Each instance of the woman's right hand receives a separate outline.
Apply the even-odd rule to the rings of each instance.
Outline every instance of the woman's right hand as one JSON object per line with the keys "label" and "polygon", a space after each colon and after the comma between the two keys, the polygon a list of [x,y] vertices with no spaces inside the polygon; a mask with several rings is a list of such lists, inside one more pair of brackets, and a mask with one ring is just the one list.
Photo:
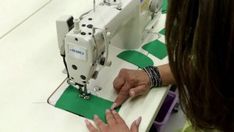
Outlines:
{"label": "woman's right hand", "polygon": [[135,70],[125,69],[121,69],[118,75],[115,79],[113,83],[114,89],[117,91],[118,95],[112,107],[112,109],[113,109],[119,106],[127,99],[131,96],[132,97],[133,97],[147,93],[150,89],[150,80],[146,72],[142,70]]}

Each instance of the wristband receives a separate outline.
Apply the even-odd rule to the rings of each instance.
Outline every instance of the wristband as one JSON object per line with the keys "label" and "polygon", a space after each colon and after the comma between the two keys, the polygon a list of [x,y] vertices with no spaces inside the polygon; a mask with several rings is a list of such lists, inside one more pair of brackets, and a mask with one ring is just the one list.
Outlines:
{"label": "wristband", "polygon": [[158,67],[150,66],[146,66],[148,67],[144,67],[143,69],[147,74],[150,80],[150,86],[151,88],[158,87],[162,86],[162,81],[159,71]]}

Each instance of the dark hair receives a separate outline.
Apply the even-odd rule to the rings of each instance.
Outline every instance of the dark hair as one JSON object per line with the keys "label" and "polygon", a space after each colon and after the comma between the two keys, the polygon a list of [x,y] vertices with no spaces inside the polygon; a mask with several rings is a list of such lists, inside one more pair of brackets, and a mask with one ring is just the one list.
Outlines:
{"label": "dark hair", "polygon": [[168,48],[169,58],[169,63],[177,85],[179,90],[179,96],[182,108],[195,129],[198,130],[204,130],[208,131],[212,129],[229,132],[234,131],[234,89],[233,85],[234,81],[234,22],[234,0],[169,0],[166,27],[166,40]]}

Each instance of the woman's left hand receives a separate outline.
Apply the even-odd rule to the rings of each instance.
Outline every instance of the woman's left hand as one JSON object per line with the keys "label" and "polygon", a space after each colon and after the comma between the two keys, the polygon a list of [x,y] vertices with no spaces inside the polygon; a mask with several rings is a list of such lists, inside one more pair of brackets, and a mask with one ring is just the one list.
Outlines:
{"label": "woman's left hand", "polygon": [[106,116],[107,124],[106,124],[102,121],[101,121],[99,117],[95,115],[94,117],[94,121],[97,127],[97,128],[92,125],[88,120],[85,120],[86,125],[89,131],[90,132],[122,132],[138,132],[138,129],[141,121],[141,117],[140,117],[132,123],[130,130],[124,121],[116,111],[112,110],[107,110],[106,112]]}

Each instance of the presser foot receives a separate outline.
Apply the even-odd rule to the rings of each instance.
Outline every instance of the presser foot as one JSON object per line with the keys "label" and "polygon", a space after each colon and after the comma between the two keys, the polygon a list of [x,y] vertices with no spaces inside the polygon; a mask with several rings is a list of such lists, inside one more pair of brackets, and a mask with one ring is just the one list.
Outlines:
{"label": "presser foot", "polygon": [[76,87],[76,89],[77,87],[79,92],[78,93],[80,98],[82,98],[86,100],[90,99],[91,92],[90,94],[87,89],[87,85],[80,85],[75,83],[70,79],[68,79],[67,82],[69,85],[72,85]]}
{"label": "presser foot", "polygon": [[89,94],[81,93],[80,92],[80,96],[79,94],[80,98],[82,98],[86,100],[90,99],[90,95],[92,94],[87,93]]}
{"label": "presser foot", "polygon": [[86,100],[90,99],[90,97],[91,93],[89,93],[86,86],[82,86],[84,87],[80,87],[79,94],[80,97]]}

